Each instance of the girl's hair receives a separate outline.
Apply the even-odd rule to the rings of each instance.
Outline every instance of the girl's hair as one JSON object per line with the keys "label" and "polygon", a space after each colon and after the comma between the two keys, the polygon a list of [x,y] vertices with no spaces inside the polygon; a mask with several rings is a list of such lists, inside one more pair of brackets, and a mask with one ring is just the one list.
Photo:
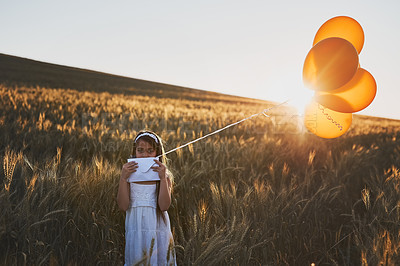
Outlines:
{"label": "girl's hair", "polygon": [[[134,140],[133,148],[132,153],[133,157],[136,158],[136,151],[137,143],[140,139],[140,141],[144,141],[148,143],[152,146],[152,148],[156,150],[156,156],[160,156],[159,161],[165,165],[167,169],[166,172],[167,177],[170,179],[171,183],[171,189],[172,191],[173,181],[173,177],[172,173],[168,170],[168,160],[165,154],[165,152],[162,139],[155,133],[151,131],[147,130],[141,130],[136,136]],[[160,187],[160,181],[157,181],[156,192],[157,190],[157,218],[162,217],[163,220],[166,221],[164,216],[158,204],[158,198]]]}
{"label": "girl's hair", "polygon": [[163,164],[167,164],[168,163],[167,159],[163,145],[162,139],[155,133],[151,131],[147,130],[142,130],[136,135],[133,146],[132,154],[135,159],[136,157],[136,151],[137,143],[139,140],[143,140],[150,144],[156,151],[156,156],[160,156],[160,160]]}

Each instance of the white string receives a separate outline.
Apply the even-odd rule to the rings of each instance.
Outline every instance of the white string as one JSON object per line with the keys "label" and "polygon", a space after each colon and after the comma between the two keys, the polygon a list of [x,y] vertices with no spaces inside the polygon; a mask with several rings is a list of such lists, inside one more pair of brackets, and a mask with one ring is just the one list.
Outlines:
{"label": "white string", "polygon": [[[185,147],[189,145],[199,141],[210,136],[218,133],[228,128],[241,123],[254,117],[262,114],[267,117],[270,117],[267,114],[270,110],[280,106],[286,104],[289,100],[286,101],[281,103],[266,109],[265,109],[261,112],[250,116],[234,123],[228,125],[222,128],[210,133],[206,135],[191,141],[185,144],[168,151],[163,154],[164,155],[168,154],[177,150]],[[156,157],[160,157],[163,155],[160,155]]]}

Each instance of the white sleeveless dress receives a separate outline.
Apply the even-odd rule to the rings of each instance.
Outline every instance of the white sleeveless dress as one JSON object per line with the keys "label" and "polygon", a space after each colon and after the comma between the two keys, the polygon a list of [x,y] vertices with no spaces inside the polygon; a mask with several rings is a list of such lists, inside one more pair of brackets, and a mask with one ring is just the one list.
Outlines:
{"label": "white sleeveless dress", "polygon": [[129,208],[126,212],[125,227],[125,237],[126,241],[125,250],[125,265],[134,265],[140,262],[140,265],[176,265],[176,258],[174,248],[173,237],[171,231],[169,217],[167,211],[163,212],[166,221],[161,217],[157,218],[156,209],[157,203],[156,184],[146,184],[130,183],[130,203]]}

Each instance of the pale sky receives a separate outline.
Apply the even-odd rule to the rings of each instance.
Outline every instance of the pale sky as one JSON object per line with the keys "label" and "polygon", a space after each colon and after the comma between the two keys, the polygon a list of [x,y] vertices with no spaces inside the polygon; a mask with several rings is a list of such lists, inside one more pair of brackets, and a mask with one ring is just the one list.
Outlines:
{"label": "pale sky", "polygon": [[324,1],[320,0],[286,1],[254,1],[214,0],[190,1],[184,0],[142,1],[56,1],[52,0],[22,1],[10,1],[0,0],[0,53],[8,54],[46,62],[82,68],[169,84],[279,102],[290,100],[294,103],[311,97],[312,91],[303,86],[302,71],[304,60],[311,47],[316,32],[323,23],[333,17],[343,15],[352,17],[362,25],[365,36],[364,47],[360,54],[360,65],[373,75],[378,85],[376,97],[372,104],[358,114],[400,119],[400,10],[400,0],[376,1],[369,0],[359,1],[346,0]]}

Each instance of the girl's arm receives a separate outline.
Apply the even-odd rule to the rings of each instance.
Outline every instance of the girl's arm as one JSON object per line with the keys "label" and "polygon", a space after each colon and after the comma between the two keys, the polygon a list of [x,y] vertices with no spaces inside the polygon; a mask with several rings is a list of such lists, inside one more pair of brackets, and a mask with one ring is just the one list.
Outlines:
{"label": "girl's arm", "polygon": [[130,162],[125,164],[124,164],[122,169],[121,176],[119,182],[119,184],[117,196],[117,203],[120,209],[124,211],[125,211],[129,208],[130,198],[129,200],[130,190],[130,186],[127,180],[131,173],[133,173],[138,167],[136,162]]}
{"label": "girl's arm", "polygon": [[158,204],[160,208],[161,211],[167,211],[171,203],[171,182],[169,177],[165,177],[164,179],[160,179],[160,188],[158,200]]}

